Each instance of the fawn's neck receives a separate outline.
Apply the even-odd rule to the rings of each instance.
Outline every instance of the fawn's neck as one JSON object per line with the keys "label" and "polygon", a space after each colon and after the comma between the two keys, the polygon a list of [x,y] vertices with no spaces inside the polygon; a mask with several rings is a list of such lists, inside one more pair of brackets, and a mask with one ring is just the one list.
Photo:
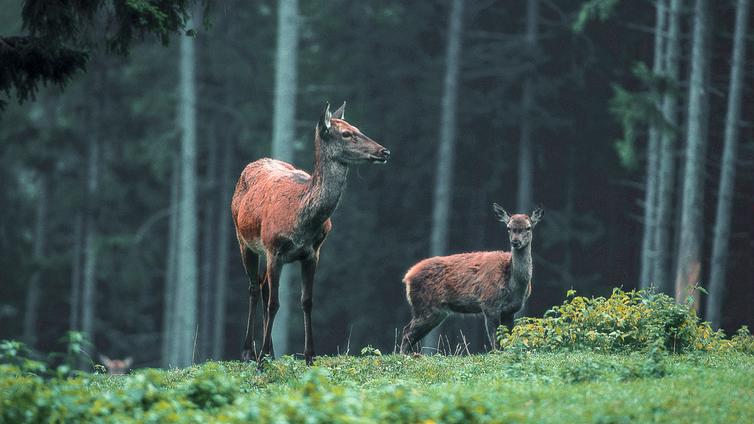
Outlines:
{"label": "fawn's neck", "polygon": [[517,291],[526,289],[531,280],[533,268],[531,252],[531,242],[528,245],[521,249],[512,249],[511,255],[511,280],[510,285],[512,290]]}

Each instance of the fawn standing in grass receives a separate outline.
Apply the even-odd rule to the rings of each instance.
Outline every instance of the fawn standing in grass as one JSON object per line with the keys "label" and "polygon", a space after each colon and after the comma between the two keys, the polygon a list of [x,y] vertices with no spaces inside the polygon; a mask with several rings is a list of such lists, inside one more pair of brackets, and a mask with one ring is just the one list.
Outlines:
{"label": "fawn standing in grass", "polygon": [[523,306],[531,291],[532,266],[531,245],[533,227],[542,219],[543,211],[540,206],[529,216],[525,214],[511,215],[495,202],[493,207],[498,219],[506,225],[512,248],[511,252],[496,251],[467,253],[424,259],[409,269],[403,280],[406,287],[406,296],[411,309],[412,319],[403,329],[401,352],[406,354],[419,341],[451,313],[461,313],[484,314],[487,334],[490,342],[494,347],[495,330],[501,323],[512,329],[514,314]]}
{"label": "fawn standing in grass", "polygon": [[[248,164],[237,182],[231,208],[244,267],[250,282],[250,304],[246,335],[242,353],[242,360],[258,359],[260,364],[266,355],[274,356],[271,331],[279,305],[278,288],[280,273],[283,264],[300,260],[303,280],[301,302],[304,314],[305,336],[304,356],[307,364],[312,364],[314,353],[311,319],[313,283],[321,246],[332,226],[329,218],[337,206],[345,185],[349,165],[363,163],[385,163],[390,154],[388,150],[368,137],[344,120],[344,104],[331,115],[328,103],[315,130],[315,164],[312,176],[282,161],[265,158]],[[261,295],[264,302],[263,313],[263,331],[261,351],[257,353],[254,342],[256,306]],[[261,277],[257,274],[260,254],[266,258],[266,270]]]}

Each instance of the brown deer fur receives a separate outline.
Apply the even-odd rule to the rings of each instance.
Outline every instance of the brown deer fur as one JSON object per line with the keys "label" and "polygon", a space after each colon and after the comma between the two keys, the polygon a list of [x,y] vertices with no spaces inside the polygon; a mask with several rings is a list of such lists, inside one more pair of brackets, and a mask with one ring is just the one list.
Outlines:
{"label": "brown deer fur", "polygon": [[531,254],[532,228],[539,222],[543,213],[540,207],[530,216],[523,214],[510,215],[495,203],[494,208],[500,220],[506,224],[513,249],[509,252],[498,251],[465,253],[447,256],[424,259],[410,268],[403,279],[406,289],[406,296],[411,309],[412,319],[403,329],[401,352],[406,353],[431,330],[442,322],[450,313],[473,314],[484,314],[489,342],[494,346],[494,331],[501,323],[512,328],[514,314],[522,307],[531,292],[532,265]]}
{"label": "brown deer fur", "polygon": [[[331,115],[328,105],[322,115],[315,131],[315,169],[311,176],[287,163],[269,158],[260,159],[247,165],[237,183],[231,207],[243,263],[250,282],[250,303],[246,336],[242,352],[243,360],[259,359],[260,363],[265,355],[274,356],[271,331],[279,304],[278,285],[282,264],[300,260],[303,280],[301,300],[305,324],[305,359],[310,365],[314,354],[311,324],[312,290],[320,248],[332,225],[329,218],[337,206],[345,185],[349,165],[360,163],[385,163],[389,156],[389,151],[363,134],[343,119],[344,105]],[[261,351],[257,354],[254,341],[256,307],[261,294],[265,304],[263,308],[263,330]],[[266,257],[265,273],[257,275],[260,254]]]}

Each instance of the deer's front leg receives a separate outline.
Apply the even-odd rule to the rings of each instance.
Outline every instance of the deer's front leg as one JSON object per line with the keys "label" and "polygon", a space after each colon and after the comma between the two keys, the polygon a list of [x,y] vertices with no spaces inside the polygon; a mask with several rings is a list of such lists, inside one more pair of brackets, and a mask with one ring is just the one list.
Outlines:
{"label": "deer's front leg", "polygon": [[301,304],[304,315],[305,337],[305,347],[304,354],[307,365],[313,365],[314,350],[311,317],[311,313],[313,302],[313,288],[318,259],[316,255],[308,259],[302,260],[301,266],[302,278],[302,289]]}
{"label": "deer's front leg", "polygon": [[280,273],[282,265],[279,260],[270,254],[267,259],[267,282],[269,293],[266,307],[267,311],[263,338],[262,349],[259,360],[260,367],[265,357],[271,355],[271,333],[273,326],[276,313],[279,308],[279,297],[278,293]]}

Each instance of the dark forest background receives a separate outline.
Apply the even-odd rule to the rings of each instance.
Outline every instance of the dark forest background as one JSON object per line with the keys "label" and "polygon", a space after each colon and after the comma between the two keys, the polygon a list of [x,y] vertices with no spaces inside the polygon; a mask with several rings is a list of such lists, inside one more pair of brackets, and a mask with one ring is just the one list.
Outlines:
{"label": "dark forest background", "polygon": [[[534,280],[526,315],[537,316],[561,301],[569,288],[586,295],[608,295],[613,287],[636,288],[654,285],[671,294],[685,247],[697,240],[701,287],[709,288],[722,169],[736,169],[723,281],[715,325],[729,332],[754,322],[754,142],[752,97],[754,60],[744,62],[738,92],[741,98],[736,157],[723,161],[736,17],[741,1],[416,1],[297,1],[212,1],[207,8],[177,1],[194,19],[185,26],[196,31],[191,38],[176,32],[165,46],[159,34],[132,41],[129,55],[113,53],[97,44],[98,25],[91,26],[86,67],[73,73],[65,85],[47,84],[34,97],[18,103],[15,87],[1,95],[6,104],[0,115],[0,337],[22,339],[39,352],[61,350],[60,340],[69,329],[88,332],[91,356],[133,357],[135,367],[172,365],[170,349],[192,349],[193,360],[240,358],[249,294],[228,207],[236,179],[247,163],[269,155],[281,156],[308,172],[313,168],[313,130],[326,101],[336,106],[346,99],[346,119],[393,152],[386,166],[364,165],[353,169],[322,253],[314,291],[314,329],[318,354],[355,353],[368,344],[390,353],[409,314],[401,278],[410,265],[438,250],[430,241],[439,224],[448,231],[443,253],[509,248],[506,231],[491,211],[496,201],[512,212],[527,212],[540,203],[546,214],[534,234]],[[695,86],[702,89],[706,110],[697,193],[704,193],[698,204],[685,202],[689,138],[688,103]],[[277,320],[277,354],[302,352],[303,337],[297,264],[286,295],[287,318]],[[660,132],[673,139],[670,205],[661,217],[654,212],[657,200],[646,196],[653,169],[659,170]],[[674,3],[678,14],[677,77],[652,66],[658,56],[667,64],[668,44],[658,52],[657,28],[666,42],[668,30],[657,18],[670,22]],[[452,345],[466,338],[477,351],[482,345],[483,323],[477,318],[453,318],[442,327]],[[0,0],[0,38],[24,33],[21,0]],[[702,12],[707,23],[703,85],[691,84],[695,27]],[[642,242],[664,227],[670,234],[663,264],[673,281],[655,281],[654,264],[659,249]],[[450,176],[448,222],[435,220],[437,175]],[[296,41],[282,50],[279,15],[285,6],[295,19],[284,27]],[[196,337],[196,346],[172,346],[169,335],[181,326]],[[187,227],[197,236],[192,259],[177,242]],[[187,192],[195,193],[193,221],[178,221]],[[455,29],[461,45],[455,58],[449,50],[454,9],[462,24]],[[187,127],[195,129],[194,161],[185,169]],[[677,122],[669,122],[659,106],[668,96],[677,105]],[[195,301],[175,306],[176,289],[195,293]],[[744,31],[743,48],[748,58],[754,57],[752,35]],[[455,95],[448,97],[448,73],[456,62]],[[708,295],[700,295],[699,315],[708,315]],[[195,322],[176,321],[176,309],[195,318]],[[683,220],[683,210],[699,211],[698,220]],[[284,66],[296,70],[292,79],[279,78]],[[443,139],[455,146],[438,157]],[[176,265],[193,267],[196,273],[178,273]],[[446,127],[448,115],[455,119],[449,134]]]}

